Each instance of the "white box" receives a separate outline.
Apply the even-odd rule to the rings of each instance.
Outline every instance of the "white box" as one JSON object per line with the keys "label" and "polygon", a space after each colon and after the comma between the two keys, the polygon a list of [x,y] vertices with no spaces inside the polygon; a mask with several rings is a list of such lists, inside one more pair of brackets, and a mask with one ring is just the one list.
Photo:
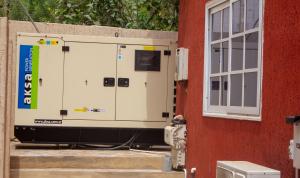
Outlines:
{"label": "white box", "polygon": [[188,80],[188,51],[190,51],[186,48],[178,48],[176,51],[176,75],[178,75],[174,78],[178,81],[185,80]]}
{"label": "white box", "polygon": [[280,171],[269,168],[259,165],[245,161],[217,161],[217,167],[216,178],[280,178]]}

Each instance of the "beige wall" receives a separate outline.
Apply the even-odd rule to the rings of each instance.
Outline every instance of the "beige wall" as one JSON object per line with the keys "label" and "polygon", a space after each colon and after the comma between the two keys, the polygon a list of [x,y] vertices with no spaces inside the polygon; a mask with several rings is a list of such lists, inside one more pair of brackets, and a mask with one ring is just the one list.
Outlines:
{"label": "beige wall", "polygon": [[[6,45],[5,41],[6,35],[6,18],[0,18],[0,74],[0,87],[1,91],[0,96],[1,96],[0,101],[0,178],[2,178],[3,172],[2,171],[4,156],[9,154],[8,152],[4,153],[5,129],[6,127],[6,132],[11,134],[7,134],[7,140],[9,140],[8,138],[13,138],[14,109],[15,85],[15,77],[16,45],[16,32],[22,32],[37,33],[33,26],[30,22],[9,21],[9,28],[8,59],[8,69],[5,68],[6,64],[6,59],[5,54]],[[158,31],[140,30],[124,29],[111,27],[95,26],[88,26],[70,25],[60,24],[40,23],[36,23],[41,33],[62,34],[84,35],[103,36],[115,36],[116,32],[121,37],[143,38],[164,39],[168,39],[177,40],[177,32],[168,32]],[[4,126],[5,122],[4,123],[5,118],[4,114],[6,109],[7,113],[7,127]],[[4,83],[6,76],[8,80],[7,87]],[[5,109],[5,100],[5,99],[6,98],[7,105]],[[9,92],[5,93],[6,86]],[[6,144],[6,148],[10,148],[8,144]],[[6,160],[7,166],[9,160]],[[9,156],[5,157],[8,159]]]}

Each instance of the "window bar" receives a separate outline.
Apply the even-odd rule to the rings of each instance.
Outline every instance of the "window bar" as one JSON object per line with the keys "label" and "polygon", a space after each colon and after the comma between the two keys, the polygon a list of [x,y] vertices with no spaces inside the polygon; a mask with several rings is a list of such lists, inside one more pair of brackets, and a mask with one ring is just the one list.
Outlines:
{"label": "window bar", "polygon": [[[221,99],[222,97],[222,79],[221,75],[222,71],[223,60],[222,62],[223,48],[223,42],[220,42],[220,49],[219,64],[219,101],[218,106],[221,106],[222,102],[221,104],[222,100]],[[220,34],[221,41],[223,38],[223,9],[220,11],[221,15],[221,20],[220,30],[221,36]]]}
{"label": "window bar", "polygon": [[233,4],[232,0],[229,5],[229,35],[228,39],[229,37],[228,44],[228,76],[227,83],[228,81],[227,88],[227,107],[231,108],[230,104],[231,98],[231,61],[232,45],[232,18],[233,20],[232,13],[232,2]]}
{"label": "window bar", "polygon": [[215,44],[225,42],[229,39],[228,38],[224,38],[226,39],[222,39],[209,42],[212,44]]}
{"label": "window bar", "polygon": [[245,79],[244,81],[245,73],[245,53],[246,49],[245,51],[246,42],[245,35],[243,35],[243,60],[242,58],[243,62],[243,72],[241,73],[242,75],[242,101],[241,105],[243,109],[244,107],[244,103],[245,87]]}
{"label": "window bar", "polygon": [[244,25],[243,23],[244,27],[244,34],[247,30],[246,29],[246,19],[247,21],[246,17],[247,13],[245,12],[247,12],[247,8],[246,3],[247,5],[247,0],[243,0],[244,2]]}
{"label": "window bar", "polygon": [[262,15],[263,17],[262,11],[263,5],[263,1],[259,1],[259,14],[258,30],[258,52],[257,75],[257,98],[256,103],[257,110],[259,115],[261,111],[259,110],[261,109],[260,107],[262,91],[261,71],[263,70],[261,68],[262,64],[262,44],[262,33],[263,35],[262,28],[263,24]]}
{"label": "window bar", "polygon": [[210,82],[211,74],[211,49],[212,51],[211,46],[212,44],[211,43],[212,37],[211,39],[212,33],[212,15],[210,12],[209,18],[209,22],[208,39],[209,43],[208,50],[208,68],[207,66],[208,70],[208,78],[207,82],[208,84],[206,89],[207,89],[206,97],[208,106],[211,106],[210,102],[211,88],[211,80]]}
{"label": "window bar", "polygon": [[247,0],[243,0],[244,2],[244,13],[243,18],[244,22],[243,26],[244,24],[243,39],[244,39],[243,42],[243,66],[242,83],[242,108],[246,107],[244,106],[245,94],[245,68],[246,58],[245,60],[246,56],[246,34],[245,36],[246,28],[246,14],[247,10],[246,8]]}

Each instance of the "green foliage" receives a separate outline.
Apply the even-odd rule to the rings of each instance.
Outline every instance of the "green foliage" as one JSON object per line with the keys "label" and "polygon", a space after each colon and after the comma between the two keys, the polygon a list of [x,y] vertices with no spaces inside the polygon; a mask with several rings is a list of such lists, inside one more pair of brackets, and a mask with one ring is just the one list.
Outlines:
{"label": "green foliage", "polygon": [[[10,19],[19,20],[28,20],[28,18],[25,14],[18,1],[21,1],[26,7],[34,20],[40,22],[52,22],[72,24],[96,25],[113,26],[126,28],[160,30],[177,30],[178,18],[178,0],[10,0]],[[2,1],[4,0],[0,0],[0,6]]]}
{"label": "green foliage", "polygon": [[[57,0],[20,0],[24,5],[33,19],[38,22],[57,22],[56,20],[55,13],[57,5]],[[13,20],[29,20],[29,19],[26,15],[26,14],[22,8],[21,3],[20,5],[19,0],[9,0],[9,14],[9,18]]]}
{"label": "green foliage", "polygon": [[75,24],[80,24],[93,25],[96,18],[95,13],[94,4],[93,0],[59,0],[58,3],[58,7],[56,10],[55,14],[57,18],[58,22],[64,23]]}

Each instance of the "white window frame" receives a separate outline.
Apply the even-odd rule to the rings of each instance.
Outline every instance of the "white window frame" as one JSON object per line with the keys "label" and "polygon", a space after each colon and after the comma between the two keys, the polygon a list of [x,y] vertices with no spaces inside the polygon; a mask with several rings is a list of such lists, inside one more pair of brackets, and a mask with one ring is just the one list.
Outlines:
{"label": "white window frame", "polygon": [[[250,30],[246,30],[246,22],[244,22],[244,32],[232,35],[232,3],[233,3],[239,0],[212,0],[206,3],[205,14],[205,44],[204,59],[203,100],[203,116],[212,117],[218,117],[232,119],[246,120],[257,121],[261,121],[262,89],[262,76],[263,42],[263,14],[264,0],[260,0],[259,9],[259,23],[258,27]],[[211,39],[210,41],[211,34],[210,30],[212,29],[211,24],[211,14],[223,9],[229,6],[229,37],[228,44],[231,49],[231,42],[232,37],[242,36],[246,34],[258,31],[258,61],[257,68],[253,69],[244,69],[237,71],[231,71],[231,61],[228,57],[228,67],[227,78],[228,82],[227,97],[227,106],[215,106],[209,105],[210,101],[210,78],[212,74],[210,74],[210,70],[211,66],[210,64],[211,58],[210,59],[211,51]],[[244,72],[257,72],[257,102],[256,107],[230,106],[230,74],[239,73],[242,71]],[[244,88],[242,94],[242,105],[244,105]],[[246,9],[244,9],[244,17],[246,20]],[[229,55],[231,59],[231,52],[232,50],[228,50]],[[222,43],[223,39],[217,40]],[[244,87],[244,78],[242,84]],[[244,52],[245,50],[245,42],[244,43]],[[221,76],[220,81],[221,83]]]}

